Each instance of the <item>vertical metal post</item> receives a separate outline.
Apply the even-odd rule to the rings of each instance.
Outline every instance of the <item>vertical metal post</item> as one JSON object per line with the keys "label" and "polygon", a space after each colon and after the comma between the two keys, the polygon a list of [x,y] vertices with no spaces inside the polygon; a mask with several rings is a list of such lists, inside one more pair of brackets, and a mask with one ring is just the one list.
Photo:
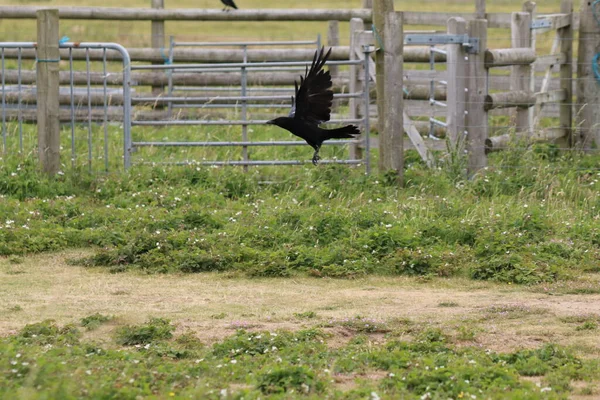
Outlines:
{"label": "vertical metal post", "polygon": [[[247,95],[247,70],[245,66],[242,66],[241,73],[241,96],[244,97]],[[244,98],[242,101],[241,117],[244,122],[247,120],[247,102]],[[246,142],[248,141],[247,130],[248,126],[244,123],[242,126],[242,141]],[[242,150],[243,159],[246,163],[248,161],[248,147],[243,145]],[[247,52],[247,46],[243,44],[243,63],[246,64],[248,59]],[[243,167],[244,171],[248,171],[248,165],[246,164]]]}
{"label": "vertical metal post", "polygon": [[[434,130],[435,126],[434,121],[435,115],[434,110],[435,112],[435,81],[432,76],[430,83],[430,92],[429,101],[431,108],[430,127],[429,136],[434,138]],[[435,54],[433,50],[434,46],[430,46],[430,70],[433,71],[435,70]]]}
{"label": "vertical metal post", "polygon": [[[450,156],[462,158],[464,154],[465,139],[466,97],[466,69],[465,50],[461,43],[447,45],[447,102],[447,135],[450,142]],[[462,35],[466,34],[467,28],[466,21],[461,18],[457,17],[448,19],[447,33],[453,35]]]}
{"label": "vertical metal post", "polygon": [[22,153],[23,151],[23,138],[22,117],[22,111],[21,107],[22,103],[22,97],[21,99],[22,89],[21,75],[22,67],[22,49],[20,46],[18,49],[18,112],[18,119],[19,141],[19,152]]}
{"label": "vertical metal post", "polygon": [[364,89],[363,93],[364,99],[364,112],[365,146],[365,153],[364,157],[365,161],[366,174],[369,175],[371,171],[370,158],[370,122],[369,120],[370,114],[369,110],[370,106],[370,92],[369,94],[370,87],[369,83],[370,77],[369,65],[370,55],[371,52],[369,46],[364,46],[363,50],[364,54],[364,83],[363,87]]}
{"label": "vertical metal post", "polygon": [[[168,97],[172,97],[173,89],[173,69],[167,69],[168,83]],[[175,43],[173,34],[171,35],[169,41],[169,64],[173,64],[174,51]],[[168,103],[168,117],[171,118],[172,116],[172,110],[173,106],[171,100]]]}
{"label": "vertical metal post", "polygon": [[74,80],[73,59],[72,48],[69,48],[69,60],[70,82],[70,105],[71,127],[71,164],[74,168],[76,159],[75,138],[75,113],[74,90]]}
{"label": "vertical metal post", "polygon": [[124,167],[126,170],[130,168],[131,164],[132,139],[131,134],[131,63],[129,54],[126,49],[121,46],[118,48],[123,58],[123,119],[124,141]]}
{"label": "vertical metal post", "polygon": [[1,52],[1,62],[2,84],[2,127],[3,149],[3,154],[7,154],[7,143],[6,120],[6,109],[5,86],[5,64],[4,47],[2,47]]}
{"label": "vertical metal post", "polygon": [[89,172],[92,172],[92,118],[91,95],[91,88],[90,63],[89,48],[86,48],[86,66],[87,80],[88,114],[88,164]]}
{"label": "vertical metal post", "polygon": [[[360,50],[359,41],[359,36],[360,32],[365,30],[364,23],[361,19],[355,18],[350,19],[350,51],[349,60],[354,61],[359,59],[358,51]],[[359,79],[360,73],[360,65],[350,65],[349,70],[349,93],[357,93],[362,92],[364,86]],[[358,118],[360,111],[360,98],[351,97],[349,100],[349,118],[354,119]],[[361,159],[363,158],[361,145],[351,144],[349,151],[349,159]],[[360,138],[364,138],[363,134]]]}
{"label": "vertical metal post", "polygon": [[108,113],[107,106],[108,108],[107,99],[107,74],[106,61],[107,63],[106,54],[106,48],[103,48],[103,102],[104,115],[103,116],[104,140],[104,154],[105,170],[107,173],[109,169],[108,150],[108,117]]}

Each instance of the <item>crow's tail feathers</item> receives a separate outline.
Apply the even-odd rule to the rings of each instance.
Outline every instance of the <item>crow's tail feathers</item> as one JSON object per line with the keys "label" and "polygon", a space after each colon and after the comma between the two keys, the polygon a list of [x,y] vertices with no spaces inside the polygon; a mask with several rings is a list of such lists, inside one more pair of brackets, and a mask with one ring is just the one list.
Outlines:
{"label": "crow's tail feathers", "polygon": [[328,130],[324,130],[325,132],[325,136],[324,140],[333,139],[354,138],[354,135],[360,135],[360,131],[358,127],[353,125],[348,125],[343,127],[335,129]]}

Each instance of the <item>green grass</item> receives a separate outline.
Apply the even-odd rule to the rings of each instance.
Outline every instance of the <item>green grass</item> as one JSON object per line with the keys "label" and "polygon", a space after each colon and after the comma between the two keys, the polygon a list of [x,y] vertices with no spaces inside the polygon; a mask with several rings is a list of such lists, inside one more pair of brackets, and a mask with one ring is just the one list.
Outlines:
{"label": "green grass", "polygon": [[[572,380],[586,383],[593,394],[592,384],[600,371],[598,362],[577,358],[567,349],[549,344],[536,349],[504,353],[498,353],[474,347],[459,347],[447,341],[447,335],[438,329],[424,329],[414,341],[398,340],[390,336],[381,343],[373,344],[368,336],[358,335],[342,346],[329,346],[330,335],[316,328],[297,331],[249,332],[242,330],[209,346],[200,342],[189,332],[174,337],[154,335],[153,339],[124,346],[120,336],[111,341],[100,344],[84,338],[74,326],[59,327],[52,320],[29,325],[14,335],[0,339],[3,367],[0,376],[0,397],[5,398],[135,398],[140,396],[154,398],[289,398],[320,398],[349,399],[380,398],[407,398],[565,399],[570,392]],[[127,328],[139,331],[162,331],[175,329],[168,321],[156,318],[141,326]],[[523,377],[536,377],[538,385]]]}
{"label": "green grass", "polygon": [[[0,255],[13,256],[78,247],[92,247],[96,254],[88,259],[73,261],[89,266],[105,266],[112,272],[134,269],[150,273],[188,273],[214,271],[257,277],[307,275],[322,277],[352,278],[369,274],[462,277],[511,283],[530,284],[567,280],[597,269],[600,247],[597,219],[600,208],[597,157],[572,154],[561,155],[548,145],[493,155],[490,168],[468,181],[456,168],[427,169],[415,157],[407,156],[406,187],[396,188],[385,174],[365,176],[362,168],[339,166],[320,166],[251,168],[247,173],[235,168],[139,166],[126,173],[88,175],[85,160],[75,169],[67,168],[54,179],[43,178],[31,156],[9,156],[0,167],[1,214],[10,216],[0,224]],[[309,157],[310,149],[303,145],[295,155],[280,148],[263,148],[264,158]],[[137,156],[152,160],[166,160],[183,156],[177,149]],[[231,157],[225,150],[212,150],[205,157]],[[185,150],[184,158],[199,159],[198,149]],[[265,137],[273,133],[259,126],[255,134]],[[345,150],[328,146],[329,154]],[[120,161],[116,156],[110,160],[115,169]],[[159,137],[166,134],[159,130],[148,133]]]}

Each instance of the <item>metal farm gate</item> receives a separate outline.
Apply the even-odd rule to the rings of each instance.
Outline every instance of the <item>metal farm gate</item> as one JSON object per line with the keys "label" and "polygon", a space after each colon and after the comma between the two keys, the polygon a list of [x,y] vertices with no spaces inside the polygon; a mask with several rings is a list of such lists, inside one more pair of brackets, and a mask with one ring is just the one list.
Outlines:
{"label": "metal farm gate", "polygon": [[[131,64],[129,54],[123,46],[115,43],[73,43],[63,41],[59,42],[60,58],[51,60],[38,59],[36,42],[0,42],[1,94],[2,115],[1,119],[2,153],[5,155],[16,152],[23,154],[34,150],[37,145],[37,137],[33,134],[26,135],[24,124],[37,121],[37,94],[35,62],[50,62],[59,64],[59,102],[60,106],[58,118],[63,126],[68,125],[71,166],[75,166],[79,160],[84,159],[90,172],[93,168],[109,170],[111,140],[109,136],[109,126],[119,121],[119,141],[130,136],[131,122],[131,91],[130,68]],[[78,70],[77,65],[85,63],[84,67]],[[126,154],[126,146],[121,147]]]}
{"label": "metal farm gate", "polygon": [[[33,151],[38,143],[31,137],[25,142],[23,124],[36,121],[36,73],[32,62],[59,62],[59,81],[60,120],[62,124],[63,161],[66,143],[64,132],[69,130],[71,166],[81,166],[84,159],[89,171],[113,168],[122,162],[126,170],[135,164],[148,162],[136,159],[136,153],[144,148],[191,147],[234,147],[243,149],[241,157],[227,160],[206,160],[152,161],[151,164],[182,164],[251,166],[270,165],[300,165],[310,161],[302,160],[252,159],[248,151],[249,147],[270,146],[296,146],[307,145],[301,140],[251,140],[251,126],[264,124],[275,115],[288,114],[293,88],[291,82],[266,88],[248,83],[253,73],[260,72],[271,74],[283,71],[292,71],[300,76],[311,61],[248,62],[245,56],[242,62],[190,64],[174,64],[172,49],[176,46],[237,46],[245,51],[250,46],[278,46],[313,45],[315,49],[321,41],[286,42],[194,43],[178,43],[171,40],[171,49],[163,65],[133,65],[126,48],[114,43],[82,43],[60,42],[60,60],[37,60],[35,42],[16,43],[6,42],[0,43],[2,104],[2,153]],[[338,113],[344,107],[336,107],[330,124],[360,124],[364,133],[358,140],[337,140],[326,142],[332,145],[348,145],[350,154],[347,159],[321,160],[322,163],[363,165],[370,171],[368,114],[370,82],[369,62],[371,48],[365,46],[363,60],[328,61],[327,66],[345,66],[355,70],[362,69],[365,84],[360,92],[334,94],[334,100],[362,103],[362,115],[345,115]],[[233,131],[229,140],[158,140],[141,127],[167,127],[171,126],[240,126],[239,136]],[[239,77],[239,83],[207,87],[174,85],[179,74],[227,74],[233,72]],[[239,112],[237,118],[204,116],[193,118],[181,111],[187,109],[203,111],[236,108]],[[148,91],[150,84],[143,76],[150,71],[167,77],[167,83],[162,90]],[[250,109],[263,109],[274,113],[270,118],[252,119],[247,117]],[[122,150],[122,161],[117,155],[116,141]]]}

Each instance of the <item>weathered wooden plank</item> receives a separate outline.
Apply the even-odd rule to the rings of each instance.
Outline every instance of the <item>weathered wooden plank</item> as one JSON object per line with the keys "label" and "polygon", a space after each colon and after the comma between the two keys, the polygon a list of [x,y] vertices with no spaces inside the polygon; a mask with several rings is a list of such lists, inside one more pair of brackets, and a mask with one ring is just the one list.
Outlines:
{"label": "weathered wooden plank", "polygon": [[598,104],[600,104],[600,86],[597,81],[592,67],[595,55],[600,53],[600,24],[598,24],[594,16],[594,9],[595,5],[590,1],[581,1],[580,15],[581,19],[579,34],[577,73],[577,79],[576,83],[577,91],[577,120],[576,124],[578,131],[579,146],[587,150],[592,148],[595,142],[596,147],[600,147],[600,112],[598,112]]}
{"label": "weathered wooden plank", "polygon": [[[467,94],[466,109],[467,113],[466,118],[468,162],[468,172],[470,176],[476,173],[487,165],[487,157],[485,153],[485,141],[488,135],[488,118],[487,113],[483,108],[487,87],[486,79],[487,73],[485,65],[485,52],[480,52],[476,54],[470,54],[467,64],[467,81],[466,85],[468,90]],[[478,19],[469,22],[468,27],[468,34],[472,37],[478,37],[480,41],[479,45],[482,50],[487,48],[487,20]]]}
{"label": "weathered wooden plank", "polygon": [[[160,51],[160,50],[165,48],[165,21],[161,20],[152,20],[151,23],[151,47]],[[151,0],[151,4],[153,9],[164,9],[164,0]],[[153,86],[152,89],[153,93],[159,93],[163,91],[163,86]],[[152,62],[154,64],[163,64],[165,60]]]}
{"label": "weathered wooden plank", "polygon": [[59,93],[59,69],[58,60],[59,56],[58,41],[59,24],[58,9],[37,11],[37,47],[38,61],[36,65],[37,73],[37,107],[38,150],[39,158],[43,171],[50,175],[54,175],[60,170],[60,132],[58,115],[59,111],[58,97]]}
{"label": "weathered wooden plank", "polygon": [[[375,78],[377,93],[377,112],[378,116],[384,115],[384,105],[383,101],[385,97],[385,64],[384,60],[385,50],[381,44],[386,42],[384,27],[385,27],[385,19],[387,14],[394,11],[394,2],[391,0],[373,0],[373,30],[377,32],[377,51],[373,54],[376,66],[375,70],[376,80]],[[386,157],[385,153],[387,149],[386,145],[380,148],[379,168],[383,170],[383,161]],[[380,117],[377,127],[379,131],[383,131],[383,121]]]}
{"label": "weathered wooden plank", "polygon": [[[168,9],[134,8],[86,7],[66,7],[58,7],[60,19],[92,20],[127,21],[145,20],[150,21],[327,21],[331,20],[348,21],[352,18],[360,18],[366,21],[371,21],[371,10],[365,9],[242,9],[227,13],[223,12],[219,9],[172,8]],[[36,11],[45,8],[42,6],[1,6],[0,11],[0,19],[34,19]]]}
{"label": "weathered wooden plank", "polygon": [[[213,63],[242,62],[244,58],[244,51],[234,49],[204,49],[177,47],[173,53],[174,62],[187,63]],[[310,60],[314,54],[314,49],[249,49],[247,55],[248,62],[287,61],[301,61]],[[137,62],[164,63],[164,53],[161,49],[143,48],[128,48],[131,60]],[[430,48],[426,46],[411,46],[404,49],[405,63],[430,63]],[[350,46],[333,46],[331,55],[329,59],[333,61],[340,60],[348,60],[350,56]],[[103,50],[90,49],[89,55],[91,61],[101,61],[103,56]],[[73,49],[73,60],[86,60],[86,51],[82,49]],[[21,58],[31,60],[35,59],[35,51],[31,49],[22,49]],[[108,50],[106,56],[107,61],[121,61],[120,53]],[[5,49],[5,59],[16,59],[18,54],[16,49]],[[60,49],[61,60],[68,60],[69,54],[67,49]],[[436,62],[444,62],[447,58],[443,54],[435,53]],[[373,35],[369,31],[365,31],[364,35]],[[368,43],[375,43],[372,39]]]}
{"label": "weathered wooden plank", "polygon": [[402,50],[403,46],[402,15],[389,11],[384,17],[384,42],[385,52],[384,57],[385,69],[384,82],[386,89],[384,93],[383,110],[383,129],[380,135],[380,139],[386,148],[382,165],[382,172],[393,171],[398,183],[402,185],[403,179],[404,152],[403,145],[404,132],[403,127],[403,63]]}
{"label": "weathered wooden plank", "polygon": [[564,28],[571,25],[572,22],[571,13],[560,13],[558,14],[546,14],[538,17],[535,19],[540,19],[549,20],[551,24],[547,29],[550,31]]}
{"label": "weathered wooden plank", "polygon": [[[245,59],[243,50],[235,49],[205,49],[178,47],[173,52],[174,63],[218,63],[241,62]],[[247,53],[247,61],[252,62],[283,61],[301,61],[312,60],[314,53],[314,48],[306,48],[302,49],[249,49]],[[164,64],[164,50],[149,48],[127,48],[128,52],[132,61]],[[329,60],[349,60],[349,46],[338,46],[333,48]],[[88,54],[91,61],[99,61],[103,60],[103,50],[90,49]],[[119,52],[108,49],[106,56],[107,61],[119,61],[123,60]],[[86,60],[86,50],[74,48],[72,52],[74,60]],[[21,55],[23,59],[35,59],[35,51],[31,49],[23,49]],[[5,59],[17,59],[17,49],[5,49]],[[61,60],[68,60],[69,54],[68,49],[60,49]]]}
{"label": "weathered wooden plank", "polygon": [[544,71],[551,70],[556,66],[564,64],[567,60],[567,55],[564,53],[556,53],[558,54],[553,54],[538,56],[535,62],[536,70],[540,69],[544,69]]}
{"label": "weathered wooden plank", "polygon": [[[173,83],[177,86],[222,86],[239,85],[241,81],[241,74],[237,72],[219,73],[192,73],[178,72],[173,74]],[[288,72],[256,72],[248,71],[248,84],[252,85],[265,86],[293,85],[294,80],[298,80],[298,73]],[[168,84],[168,75],[163,72],[132,72],[131,77],[131,83],[135,86],[141,86],[164,85]],[[108,85],[123,85],[123,74],[117,73],[110,73],[106,78]],[[34,84],[36,80],[34,71],[21,71],[21,84]],[[87,82],[87,72],[75,71],[73,77],[74,84],[84,86]],[[16,70],[7,70],[4,75],[6,84],[16,84],[18,80],[18,74]],[[91,85],[103,85],[104,74],[96,72],[90,72],[90,81]],[[334,88],[341,88],[348,85],[347,77],[333,79]],[[61,71],[59,75],[60,84],[68,85],[70,81],[69,71]]]}
{"label": "weathered wooden plank", "polygon": [[[431,70],[409,70],[405,69],[403,73],[404,73],[404,79],[410,81],[415,80],[419,80],[423,81],[428,80],[444,81],[448,80],[449,75],[447,71]],[[449,66],[452,63],[448,62]]]}
{"label": "weathered wooden plank", "polygon": [[[447,133],[452,149],[462,157],[464,148],[466,107],[466,76],[465,72],[466,68],[465,54],[463,46],[460,44],[447,46],[447,73],[448,77],[447,94],[448,99],[447,116]],[[451,18],[448,22],[448,34],[457,35],[467,34],[467,25],[465,20],[461,18]]]}
{"label": "weathered wooden plank", "polygon": [[503,150],[509,148],[509,143],[514,140],[522,140],[528,143],[533,143],[549,141],[553,142],[564,138],[567,133],[563,128],[547,128],[545,129],[536,130],[532,136],[527,133],[515,134],[505,134],[488,138],[485,143],[486,153]]}
{"label": "weathered wooden plank", "polygon": [[530,48],[514,48],[510,49],[489,49],[485,51],[485,67],[488,68],[504,66],[523,65],[528,65],[534,62],[536,58],[535,51]]}
{"label": "weathered wooden plank", "polygon": [[566,57],[564,61],[560,66],[559,82],[560,86],[564,93],[564,98],[560,107],[559,117],[560,119],[560,127],[565,130],[566,146],[573,146],[575,141],[573,135],[573,66],[573,39],[574,35],[573,12],[573,0],[561,0],[561,12],[570,16],[570,24],[561,29],[558,29],[557,33],[560,41],[560,52]]}
{"label": "weathered wooden plank", "polygon": [[475,18],[478,19],[485,19],[486,17],[486,0],[475,0],[475,9],[476,7]]}
{"label": "weathered wooden plank", "polygon": [[[339,21],[333,20],[328,22],[327,43],[328,47],[340,46],[339,27]],[[333,65],[328,68],[333,79],[334,78],[338,77],[339,70],[338,66]]]}
{"label": "weathered wooden plank", "polygon": [[562,89],[557,90],[542,92],[535,93],[534,98],[535,96],[535,104],[541,105],[545,105],[548,103],[556,103],[565,101],[567,97],[566,91]]}
{"label": "weathered wooden plank", "polygon": [[[330,10],[308,9],[278,9],[238,10],[234,13],[224,13],[219,9],[171,9],[155,10],[144,8],[75,7],[58,7],[60,19],[126,21],[154,20],[173,21],[327,21],[331,20],[348,21],[352,18],[360,18],[367,22],[371,22],[371,9],[340,9]],[[446,26],[448,18],[457,17],[467,20],[472,20],[476,18],[476,13],[404,11],[405,25],[415,25]],[[12,6],[0,6],[0,19],[35,19],[35,12],[44,6]],[[510,28],[510,13],[485,13],[490,28]],[[579,27],[579,14],[574,14],[574,30]]]}
{"label": "weathered wooden plank", "polygon": [[[515,118],[515,131],[520,132],[532,131],[533,123],[530,112],[528,108],[535,104],[535,100],[530,89],[530,85],[532,74],[531,64],[523,63],[519,63],[511,68],[511,92],[503,93],[489,96],[490,99],[497,101],[496,105],[492,102],[486,104],[491,106],[488,110],[496,106],[515,104],[518,106]],[[532,48],[531,14],[527,12],[516,12],[512,14],[511,39],[511,44],[514,50],[519,50],[526,49],[532,51],[535,60],[535,49]]]}
{"label": "weathered wooden plank", "polygon": [[[484,107],[485,111],[502,108],[509,108],[516,107],[524,109],[534,106],[536,103],[536,96],[527,90],[516,90],[516,91],[493,93],[485,96]],[[525,114],[525,126],[517,124],[517,131],[527,131],[528,126],[527,115]]]}
{"label": "weathered wooden plank", "polygon": [[404,129],[413,145],[421,157],[429,166],[433,165],[433,159],[431,154],[425,142],[419,133],[416,127],[412,122],[409,115],[404,109],[403,116]]}

